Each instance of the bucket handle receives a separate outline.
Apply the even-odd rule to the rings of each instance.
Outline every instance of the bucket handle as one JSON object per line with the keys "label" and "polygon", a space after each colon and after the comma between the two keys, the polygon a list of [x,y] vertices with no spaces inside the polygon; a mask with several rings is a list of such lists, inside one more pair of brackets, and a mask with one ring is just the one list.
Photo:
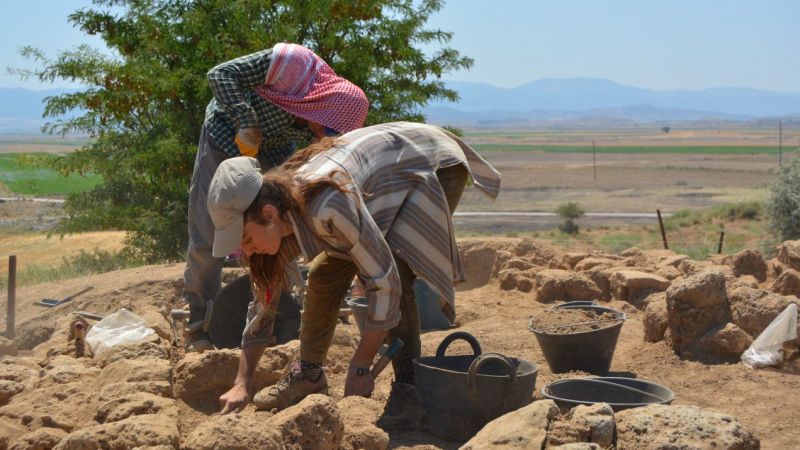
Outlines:
{"label": "bucket handle", "polygon": [[490,361],[497,361],[502,363],[507,372],[506,378],[505,389],[503,397],[501,414],[508,411],[508,403],[510,395],[516,382],[516,367],[511,359],[499,353],[487,353],[479,356],[472,362],[468,370],[468,388],[470,395],[474,398],[479,398],[479,391],[477,385],[477,371],[486,363]]}
{"label": "bucket handle", "polygon": [[438,347],[436,353],[436,358],[443,358],[450,344],[456,340],[465,340],[471,347],[475,356],[478,356],[482,354],[482,350],[480,344],[474,336],[466,332],[459,331],[452,333],[444,338]]}
{"label": "bucket handle", "polygon": [[668,400],[663,398],[655,394],[635,388],[619,383],[589,377],[587,378],[578,378],[578,380],[587,381],[594,383],[612,386],[625,390],[633,392],[653,398],[657,399],[659,403],[663,403]]}
{"label": "bucket handle", "polygon": [[557,309],[577,307],[584,306],[599,306],[598,302],[594,300],[577,300],[571,301],[553,307],[553,309]]}

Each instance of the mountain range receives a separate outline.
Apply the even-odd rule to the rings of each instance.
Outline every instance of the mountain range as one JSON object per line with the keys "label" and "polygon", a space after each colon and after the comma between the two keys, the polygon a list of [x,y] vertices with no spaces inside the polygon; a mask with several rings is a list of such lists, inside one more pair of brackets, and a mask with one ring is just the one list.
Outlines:
{"label": "mountain range", "polygon": [[[459,102],[433,102],[422,110],[429,122],[472,128],[519,128],[545,126],[582,127],[632,125],[645,123],[708,121],[725,122],[760,121],[800,115],[800,93],[787,93],[745,88],[714,88],[699,90],[654,90],[623,85],[606,79],[582,78],[540,79],[514,88],[503,88],[484,83],[447,81],[445,86],[458,92],[460,97]],[[41,118],[46,97],[74,91],[67,89],[33,90],[21,88],[0,88],[0,133],[36,132],[45,120]]]}

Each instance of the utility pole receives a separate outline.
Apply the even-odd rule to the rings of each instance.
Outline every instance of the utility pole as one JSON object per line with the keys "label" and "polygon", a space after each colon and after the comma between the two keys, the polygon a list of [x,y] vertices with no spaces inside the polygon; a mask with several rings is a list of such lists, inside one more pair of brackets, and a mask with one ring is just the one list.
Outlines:
{"label": "utility pole", "polygon": [[779,167],[782,166],[782,125],[783,119],[779,119]]}

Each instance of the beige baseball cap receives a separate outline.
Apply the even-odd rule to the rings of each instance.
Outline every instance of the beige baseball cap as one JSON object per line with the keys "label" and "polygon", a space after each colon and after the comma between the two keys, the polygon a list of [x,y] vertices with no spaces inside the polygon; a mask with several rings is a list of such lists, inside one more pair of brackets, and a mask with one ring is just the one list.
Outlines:
{"label": "beige baseball cap", "polygon": [[255,199],[263,183],[263,179],[258,161],[254,158],[242,156],[228,159],[222,162],[217,169],[210,183],[207,200],[207,207],[215,228],[212,255],[216,257],[224,257],[238,249],[243,236],[244,213]]}

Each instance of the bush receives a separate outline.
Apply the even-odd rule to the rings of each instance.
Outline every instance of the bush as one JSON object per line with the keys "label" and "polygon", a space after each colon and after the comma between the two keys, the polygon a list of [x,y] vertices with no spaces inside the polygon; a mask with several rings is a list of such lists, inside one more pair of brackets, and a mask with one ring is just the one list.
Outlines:
{"label": "bush", "polygon": [[585,212],[579,204],[575,202],[568,202],[558,206],[555,212],[561,217],[565,219],[565,223],[559,226],[559,230],[565,233],[572,235],[579,233],[579,226],[573,221],[583,216]]}
{"label": "bush", "polygon": [[769,222],[770,231],[781,241],[792,240],[800,238],[800,158],[795,157],[787,164],[781,168],[776,179],[770,187],[771,194],[766,206],[766,211]]}

